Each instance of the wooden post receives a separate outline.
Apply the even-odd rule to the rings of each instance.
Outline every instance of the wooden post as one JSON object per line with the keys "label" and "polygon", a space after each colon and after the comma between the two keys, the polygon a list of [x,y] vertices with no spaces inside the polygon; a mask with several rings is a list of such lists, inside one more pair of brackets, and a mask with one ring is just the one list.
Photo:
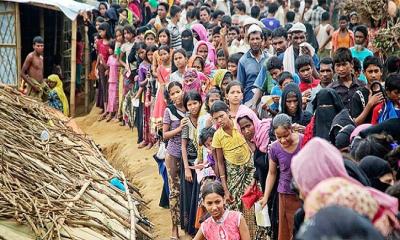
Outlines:
{"label": "wooden post", "polygon": [[44,31],[44,9],[42,8],[40,8],[40,36],[44,39],[45,36]]}
{"label": "wooden post", "polygon": [[15,22],[16,41],[16,49],[17,69],[17,85],[18,89],[23,89],[24,82],[20,76],[21,76],[21,31],[20,16],[20,12],[19,3],[15,3],[15,7],[16,13],[15,18],[16,24]]}
{"label": "wooden post", "polygon": [[89,44],[88,31],[88,26],[85,26],[85,90],[84,88],[85,94],[85,112],[88,113],[89,111],[89,97],[90,99],[89,92],[89,82],[90,64],[90,52],[89,54],[90,48]]}
{"label": "wooden post", "polygon": [[77,19],[75,19],[72,23],[71,45],[71,71],[70,92],[70,112],[72,118],[73,116],[74,118],[76,109],[75,102],[76,80],[76,54],[77,48],[76,43],[77,37],[76,39],[77,31]]}

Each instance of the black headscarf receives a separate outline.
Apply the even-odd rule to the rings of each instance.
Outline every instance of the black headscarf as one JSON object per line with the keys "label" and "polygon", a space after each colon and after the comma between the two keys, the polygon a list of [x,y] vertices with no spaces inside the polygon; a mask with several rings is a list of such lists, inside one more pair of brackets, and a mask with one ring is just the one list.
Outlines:
{"label": "black headscarf", "polygon": [[381,177],[385,175],[385,174],[392,173],[392,171],[388,162],[381,158],[374,156],[365,156],[361,161],[359,165],[360,168],[365,172],[369,179],[372,187],[379,190],[383,192],[387,191],[386,190],[390,185],[382,182],[378,179]]}
{"label": "black headscarf", "polygon": [[346,171],[350,177],[354,178],[355,179],[363,185],[368,187],[372,185],[371,184],[368,177],[364,171],[354,162],[348,159],[342,159],[344,160],[344,164]]}
{"label": "black headscarf", "polygon": [[[307,126],[310,121],[312,116],[309,112],[305,111],[302,110],[302,95],[300,90],[297,84],[293,83],[290,83],[284,87],[282,94],[281,103],[281,113],[285,113],[292,117],[292,122],[295,123],[299,124],[303,126]],[[295,115],[296,116],[293,116],[289,115],[286,106],[287,95],[292,92],[296,95],[298,102],[297,111]]]}
{"label": "black headscarf", "polygon": [[339,132],[345,127],[349,125],[355,126],[354,122],[350,114],[349,109],[345,108],[335,116],[331,124],[331,127],[329,135],[330,136],[330,140],[332,144],[335,144],[336,137]]}
{"label": "black headscarf", "polygon": [[334,145],[340,150],[345,149],[349,150],[349,147],[351,143],[350,140],[351,133],[354,131],[355,127],[354,125],[350,124],[346,126],[339,131],[336,136],[335,139]]}
{"label": "black headscarf", "polygon": [[324,239],[352,239],[375,240],[383,240],[384,238],[372,224],[368,219],[360,215],[351,209],[337,206],[330,206],[320,210],[317,214],[304,224],[295,238],[297,240]]}
{"label": "black headscarf", "polygon": [[380,133],[385,132],[391,135],[395,140],[399,141],[400,139],[400,118],[394,118],[385,121],[381,123],[370,127],[361,131],[359,135],[363,138],[367,137],[369,135],[376,133]]}
{"label": "black headscarf", "polygon": [[335,117],[344,107],[340,97],[335,90],[328,88],[322,88],[316,95],[312,103],[315,110],[315,117],[313,133],[313,137],[319,137],[325,139],[329,141],[330,140],[329,135],[331,128],[332,122]]}
{"label": "black headscarf", "polygon": [[[193,38],[193,34],[191,30],[187,29],[181,33],[182,41],[182,48],[186,50],[187,56],[191,56],[194,48]],[[184,38],[188,38],[189,39],[184,39]]]}

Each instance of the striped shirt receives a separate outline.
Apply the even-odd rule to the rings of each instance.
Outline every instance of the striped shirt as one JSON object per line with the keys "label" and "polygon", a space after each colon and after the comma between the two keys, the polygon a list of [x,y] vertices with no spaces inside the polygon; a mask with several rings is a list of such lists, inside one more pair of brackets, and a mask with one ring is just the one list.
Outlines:
{"label": "striped shirt", "polygon": [[168,31],[169,30],[171,37],[171,47],[176,50],[177,49],[181,48],[181,34],[177,25],[176,25],[171,22],[170,22],[167,27]]}

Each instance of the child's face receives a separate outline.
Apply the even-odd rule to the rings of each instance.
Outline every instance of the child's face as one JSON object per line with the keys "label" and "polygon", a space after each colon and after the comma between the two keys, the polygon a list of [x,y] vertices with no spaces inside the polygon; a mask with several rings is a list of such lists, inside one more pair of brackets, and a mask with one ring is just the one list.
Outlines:
{"label": "child's face", "polygon": [[168,44],[168,37],[166,33],[165,32],[161,32],[163,33],[160,33],[158,38],[160,45],[164,45]]}
{"label": "child's face", "polygon": [[276,80],[281,73],[282,73],[283,69],[271,69],[270,72],[272,79]]}
{"label": "child's face", "polygon": [[200,62],[200,60],[195,60],[193,63],[192,67],[198,71],[198,72],[202,72],[203,70],[203,68]]}
{"label": "child's face", "polygon": [[366,77],[369,83],[371,83],[375,81],[381,81],[382,77],[382,71],[378,66],[370,64],[364,71]]}
{"label": "child's face", "polygon": [[245,117],[244,117],[240,119],[238,123],[240,127],[241,131],[243,135],[247,141],[251,141],[253,139],[255,132],[254,124],[253,123],[249,118]]}
{"label": "child's face", "polygon": [[186,66],[187,62],[187,61],[184,55],[183,54],[178,52],[179,53],[174,54],[174,63],[175,65],[178,69],[183,68]]}
{"label": "child's face", "polygon": [[398,105],[400,104],[400,90],[396,89],[391,91],[386,91],[387,93],[388,98],[394,102]]}
{"label": "child's face", "polygon": [[124,37],[126,40],[127,41],[131,41],[133,38],[133,34],[125,30],[124,31]]}
{"label": "child's face", "polygon": [[154,45],[155,44],[155,40],[154,35],[150,34],[148,34],[145,39],[145,42],[146,46]]}
{"label": "child's face", "polygon": [[197,116],[199,114],[201,107],[201,103],[199,101],[195,100],[189,100],[187,103],[187,108],[190,114],[194,116]]}
{"label": "child's face", "polygon": [[161,50],[159,51],[160,57],[160,59],[163,61],[161,62],[165,62],[169,61],[169,53],[165,50]]}
{"label": "child's face", "polygon": [[169,90],[169,94],[170,98],[175,105],[179,105],[182,104],[183,96],[184,95],[182,89],[178,86],[174,86]]}
{"label": "child's face", "polygon": [[208,49],[207,45],[203,44],[202,45],[198,47],[197,54],[203,58],[203,60],[206,60],[208,55]]}
{"label": "child's face", "polygon": [[218,101],[216,100],[221,100],[221,96],[219,94],[215,93],[213,94],[212,94],[209,96],[207,104],[208,104],[208,105],[210,109],[214,102]]}
{"label": "child's face", "polygon": [[220,219],[222,216],[224,212],[224,208],[225,202],[224,198],[220,195],[215,193],[211,193],[211,194],[206,195],[204,199],[203,200],[203,205],[206,209],[209,214],[215,219]]}
{"label": "child's face", "polygon": [[309,65],[308,65],[301,67],[299,70],[299,76],[301,80],[301,81],[306,82],[311,82],[312,80],[312,67]]}
{"label": "child's face", "polygon": [[347,62],[335,63],[334,67],[335,71],[339,78],[345,78],[352,74],[351,73],[353,69],[353,64],[349,62],[345,61]]}
{"label": "child's face", "polygon": [[[288,78],[284,80],[282,84],[281,89],[284,89],[288,84],[293,82],[294,81],[290,78]],[[279,98],[278,99],[279,101]]]}
{"label": "child's face", "polygon": [[97,30],[99,31],[99,35],[101,38],[105,38],[106,36],[106,31],[104,30]]}
{"label": "child's face", "polygon": [[214,150],[213,149],[212,144],[212,138],[210,137],[208,138],[207,138],[206,142],[204,144],[205,148],[206,148],[210,151]]}
{"label": "child's face", "polygon": [[223,128],[229,126],[230,122],[229,114],[227,112],[223,111],[218,111],[220,112],[214,112],[212,116],[214,120],[217,124]]}
{"label": "child's face", "polygon": [[109,49],[108,47],[108,53],[111,55],[115,54],[114,53],[114,49],[110,47]]}
{"label": "child's face", "polygon": [[56,85],[57,83],[53,81],[51,81],[47,79],[46,81],[49,87],[49,88],[53,89]]}
{"label": "child's face", "polygon": [[218,67],[221,69],[225,69],[227,68],[226,61],[225,57],[218,57],[217,60]]}
{"label": "child's face", "polygon": [[146,50],[144,49],[139,49],[137,53],[139,58],[143,60],[144,58],[145,60]]}
{"label": "child's face", "polygon": [[123,42],[124,38],[121,32],[120,31],[116,31],[115,35],[116,41],[122,43]]}
{"label": "child's face", "polygon": [[243,98],[243,93],[240,86],[232,86],[227,93],[227,98],[229,103],[235,105],[239,105],[241,102]]}
{"label": "child's face", "polygon": [[236,64],[232,62],[228,62],[227,67],[228,71],[232,73],[234,76],[237,74],[237,66]]}

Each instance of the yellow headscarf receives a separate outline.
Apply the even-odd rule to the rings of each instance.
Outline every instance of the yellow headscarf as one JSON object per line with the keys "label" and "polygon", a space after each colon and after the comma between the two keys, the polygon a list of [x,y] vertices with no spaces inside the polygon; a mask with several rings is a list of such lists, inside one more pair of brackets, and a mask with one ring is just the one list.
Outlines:
{"label": "yellow headscarf", "polygon": [[68,101],[63,89],[63,84],[61,80],[58,75],[54,74],[48,76],[48,80],[56,83],[56,86],[52,89],[55,90],[61,102],[62,102],[64,115],[67,116],[69,115],[69,106]]}
{"label": "yellow headscarf", "polygon": [[219,86],[217,87],[221,88],[222,83],[225,76],[228,71],[229,70],[224,69],[220,69],[216,70],[216,71],[214,75],[214,80],[213,78],[215,86]]}

